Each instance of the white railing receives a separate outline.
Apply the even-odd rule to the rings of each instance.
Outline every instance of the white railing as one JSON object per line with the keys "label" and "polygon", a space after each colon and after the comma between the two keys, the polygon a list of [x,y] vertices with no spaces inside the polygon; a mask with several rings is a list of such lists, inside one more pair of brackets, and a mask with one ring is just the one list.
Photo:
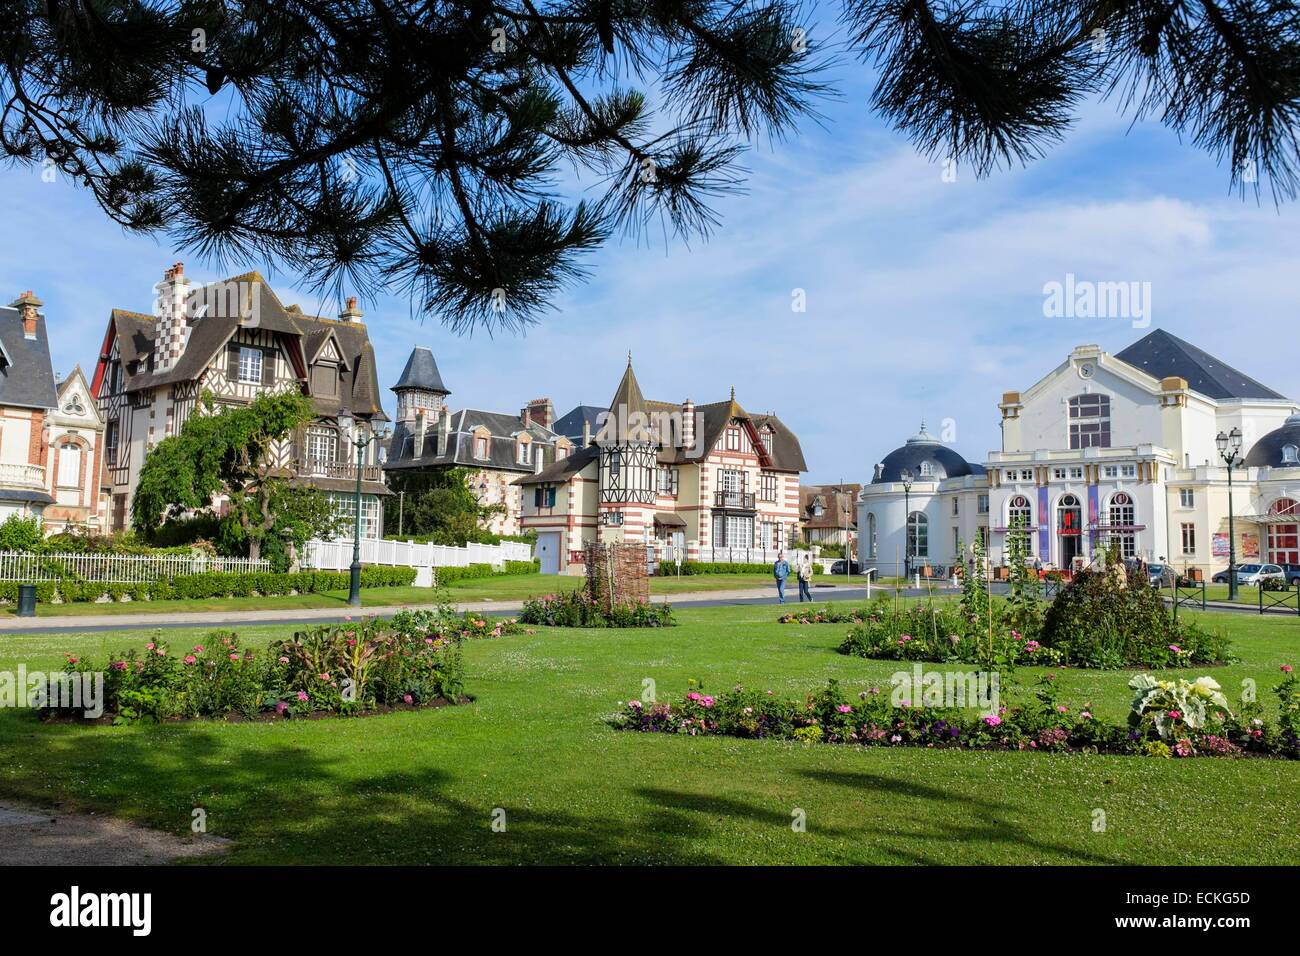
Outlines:
{"label": "white railing", "polygon": [[[462,567],[474,564],[489,564],[501,569],[507,561],[532,561],[532,546],[521,542],[503,542],[496,545],[472,544],[462,547],[383,539],[362,539],[360,553],[361,564],[413,567],[417,569],[416,586],[433,586],[433,567]],[[352,565],[353,541],[349,539],[331,541],[313,540],[306,544],[303,565],[320,570],[346,570]]]}
{"label": "white railing", "polygon": [[45,472],[44,466],[24,463],[0,463],[0,485],[12,486],[43,488]]}
{"label": "white railing", "polygon": [[131,555],[91,553],[67,553],[39,554],[6,551],[0,553],[0,581],[36,582],[69,579],[111,583],[139,583],[173,578],[177,576],[215,571],[226,572],[263,572],[271,570],[266,559],[232,558],[201,554]]}

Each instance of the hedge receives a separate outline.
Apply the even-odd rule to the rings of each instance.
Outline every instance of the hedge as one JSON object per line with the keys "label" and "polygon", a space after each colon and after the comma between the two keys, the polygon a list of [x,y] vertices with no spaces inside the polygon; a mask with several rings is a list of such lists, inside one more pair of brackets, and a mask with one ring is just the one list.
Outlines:
{"label": "hedge", "polygon": [[[768,563],[714,562],[703,562],[686,560],[680,564],[680,573],[684,576],[722,574],[752,574],[756,573],[771,574],[773,565]],[[660,565],[660,576],[671,576],[677,574],[677,565],[665,562]],[[822,566],[815,562],[812,567],[814,575],[822,574]],[[795,576],[796,567],[791,561],[791,578]]]}
{"label": "hedge", "polygon": [[[112,583],[77,581],[48,581],[35,584],[39,603],[53,603],[57,596],[64,603],[97,601],[106,596],[113,601],[129,600],[138,601],[179,599],[186,600],[228,597],[266,596],[344,590],[350,586],[350,573],[346,571],[311,571],[294,573],[254,572],[209,572],[176,576],[169,580],[133,583]],[[415,579],[416,569],[408,567],[367,566],[362,568],[361,583],[363,588],[411,586]],[[0,582],[0,603],[16,603],[19,582]]]}
{"label": "hedge", "polygon": [[540,560],[531,561],[506,561],[502,570],[498,570],[493,564],[479,563],[463,566],[435,567],[436,585],[444,586],[456,581],[525,574],[540,573]]}

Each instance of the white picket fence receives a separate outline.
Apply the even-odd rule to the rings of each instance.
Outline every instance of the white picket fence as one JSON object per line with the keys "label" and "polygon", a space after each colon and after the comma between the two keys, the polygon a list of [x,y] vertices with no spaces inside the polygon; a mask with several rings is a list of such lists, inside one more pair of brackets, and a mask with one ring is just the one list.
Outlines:
{"label": "white picket fence", "polygon": [[0,581],[14,581],[30,583],[71,578],[106,583],[139,583],[170,579],[176,576],[214,571],[229,572],[249,572],[270,571],[268,560],[212,556],[201,553],[188,554],[134,555],[90,553],[67,553],[39,554],[5,551],[0,553]]}
{"label": "white picket fence", "polygon": [[[462,547],[383,539],[362,539],[360,556],[362,565],[408,566],[417,569],[416,586],[431,587],[434,582],[434,567],[462,567],[474,564],[490,564],[500,569],[508,561],[529,561],[533,558],[531,545],[520,542],[503,542],[496,545],[472,544]],[[320,570],[347,570],[351,565],[353,554],[353,540],[312,540],[307,543],[303,562],[304,566]]]}

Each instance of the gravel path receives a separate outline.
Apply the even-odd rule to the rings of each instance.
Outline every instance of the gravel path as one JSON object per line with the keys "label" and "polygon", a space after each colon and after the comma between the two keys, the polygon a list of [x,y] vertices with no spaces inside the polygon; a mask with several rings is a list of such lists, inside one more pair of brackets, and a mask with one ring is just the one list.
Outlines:
{"label": "gravel path", "polygon": [[82,866],[159,864],[222,853],[229,841],[213,836],[203,836],[187,839],[106,816],[42,810],[0,802],[0,860],[6,865],[75,865]]}

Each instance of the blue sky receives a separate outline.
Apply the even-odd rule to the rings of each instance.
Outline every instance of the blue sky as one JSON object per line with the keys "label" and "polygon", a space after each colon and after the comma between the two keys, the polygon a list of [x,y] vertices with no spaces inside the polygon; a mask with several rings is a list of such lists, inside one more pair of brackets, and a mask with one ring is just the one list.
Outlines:
{"label": "blue sky", "polygon": [[[852,64],[840,72],[853,79],[842,98],[824,106],[824,129],[810,123],[786,142],[760,145],[747,156],[748,191],[717,204],[723,223],[708,242],[615,241],[586,260],[593,276],[556,300],[556,310],[523,335],[457,337],[437,324],[412,321],[406,301],[394,296],[364,305],[385,386],[395,380],[413,344],[432,347],[456,406],[515,411],[529,399],[550,396],[561,414],[577,403],[607,403],[631,349],[642,388],[656,400],[716,402],[734,385],[738,401],[753,411],[776,411],[801,438],[812,481],[870,480],[873,465],[926,421],[934,433],[949,418],[957,450],[977,461],[1000,444],[997,403],[1003,391],[1026,388],[1060,362],[1075,344],[1095,343],[1114,353],[1146,333],[1125,319],[1044,318],[1042,285],[1072,273],[1082,280],[1151,282],[1153,321],[1289,396],[1300,396],[1294,360],[1298,210],[1229,194],[1227,170],[1155,123],[1130,128],[1109,104],[1088,104],[1069,138],[1039,162],[978,180],[961,168],[954,183],[868,112],[865,69]],[[153,284],[172,261],[183,260],[191,277],[218,278],[208,264],[161,241],[124,235],[70,182],[43,183],[37,170],[1,170],[0,292],[8,301],[30,287],[45,301],[56,373],[93,366],[110,308],[149,310]],[[332,316],[340,307],[294,291],[295,277],[249,261],[270,278],[282,299]],[[795,288],[807,294],[807,312],[790,309]]]}

